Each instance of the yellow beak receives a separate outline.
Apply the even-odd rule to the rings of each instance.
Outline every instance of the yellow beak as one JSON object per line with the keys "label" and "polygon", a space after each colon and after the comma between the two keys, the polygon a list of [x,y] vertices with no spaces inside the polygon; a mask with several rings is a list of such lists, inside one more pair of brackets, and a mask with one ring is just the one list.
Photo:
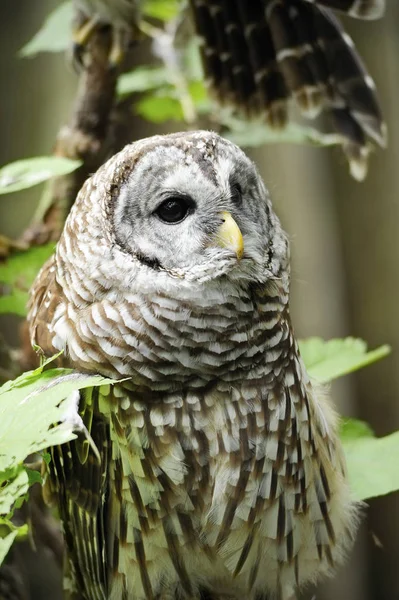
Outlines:
{"label": "yellow beak", "polygon": [[244,243],[242,234],[237,224],[230,213],[224,210],[221,214],[223,221],[217,232],[215,240],[218,245],[223,248],[226,248],[235,252],[237,259],[241,259],[244,251]]}

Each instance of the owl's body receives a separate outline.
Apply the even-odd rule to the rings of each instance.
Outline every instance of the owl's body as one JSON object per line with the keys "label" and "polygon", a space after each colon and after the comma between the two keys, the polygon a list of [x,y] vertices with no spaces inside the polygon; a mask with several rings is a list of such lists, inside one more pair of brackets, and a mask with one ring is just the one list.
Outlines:
{"label": "owl's body", "polygon": [[81,370],[125,380],[114,386],[83,392],[79,409],[101,456],[100,464],[88,446],[78,440],[53,452],[50,482],[58,500],[65,533],[73,589],[85,600],[263,599],[274,593],[281,600],[293,597],[297,588],[339,565],[351,543],[356,522],[355,507],[350,498],[334,414],[323,396],[315,394],[300,357],[290,323],[288,244],[256,168],[237,147],[211,132],[192,132],[152,138],[130,145],[104,165],[84,186],[69,217],[54,257],[46,264],[34,285],[29,318],[32,338],[49,355],[63,348],[66,364]]}

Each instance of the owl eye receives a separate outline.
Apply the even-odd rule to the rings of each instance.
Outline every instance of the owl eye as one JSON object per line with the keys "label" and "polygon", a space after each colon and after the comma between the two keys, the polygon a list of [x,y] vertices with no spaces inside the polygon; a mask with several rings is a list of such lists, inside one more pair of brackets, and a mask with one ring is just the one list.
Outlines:
{"label": "owl eye", "polygon": [[187,200],[189,199],[176,197],[177,198],[169,198],[160,204],[160,206],[155,210],[155,214],[165,223],[178,223],[182,221],[187,215],[189,211],[192,207],[192,203]]}

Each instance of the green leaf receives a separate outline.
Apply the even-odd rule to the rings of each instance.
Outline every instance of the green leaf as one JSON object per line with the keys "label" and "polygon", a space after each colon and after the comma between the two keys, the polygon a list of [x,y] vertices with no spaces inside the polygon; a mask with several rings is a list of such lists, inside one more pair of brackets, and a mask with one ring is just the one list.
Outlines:
{"label": "green leaf", "polygon": [[2,294],[0,297],[0,313],[12,313],[25,316],[29,290],[39,270],[54,251],[54,244],[51,243],[43,246],[32,248],[24,252],[15,253],[0,265],[0,288],[2,288]]}
{"label": "green leaf", "polygon": [[363,421],[356,419],[351,418],[349,419],[342,419],[340,427],[340,435],[341,441],[346,442],[350,442],[356,440],[360,438],[369,437],[374,437],[375,434],[369,424]]}
{"label": "green leaf", "polygon": [[43,460],[47,466],[48,465],[49,465],[51,461],[51,454],[48,452],[42,452],[42,456]]}
{"label": "green leaf", "polygon": [[368,352],[366,343],[362,340],[350,337],[343,339],[335,339],[328,341],[315,337],[299,342],[300,351],[308,372],[310,376],[321,383],[325,383],[350,373],[375,362],[388,355],[391,351],[389,346],[385,345]]}
{"label": "green leaf", "polygon": [[97,375],[88,375],[68,369],[55,368],[44,371],[40,368],[26,373],[11,382],[8,382],[0,388],[0,475],[22,463],[28,455],[42,450],[50,446],[60,444],[75,438],[76,423],[73,419],[76,409],[76,399],[73,393],[80,389],[114,383],[114,381]]}
{"label": "green leaf", "polygon": [[42,27],[28,43],[19,51],[19,55],[23,57],[31,57],[41,52],[54,52],[65,51],[69,46],[71,42],[71,27],[73,16],[73,3],[69,1],[61,4],[47,17]]}
{"label": "green leaf", "polygon": [[189,91],[198,112],[202,114],[206,114],[210,112],[211,108],[211,102],[207,93],[206,87],[202,81],[191,81],[188,86]]}
{"label": "green leaf", "polygon": [[[8,515],[11,511],[16,500],[27,493],[29,486],[29,479],[25,470],[21,465],[21,468],[17,475],[17,476],[3,484],[0,489],[0,515]],[[0,445],[0,450],[2,453],[3,450]]]}
{"label": "green leaf", "polygon": [[138,115],[154,123],[161,123],[168,120],[183,120],[183,114],[180,102],[176,99],[170,96],[158,96],[150,95],[152,96],[147,96],[141,100],[136,104],[136,111]]}
{"label": "green leaf", "polygon": [[26,293],[16,290],[4,296],[0,296],[0,314],[16,314],[20,316],[25,316],[27,311],[26,310],[26,306],[28,295],[26,291]]}
{"label": "green leaf", "polygon": [[226,111],[220,110],[220,116],[222,124],[230,129],[223,136],[240,146],[247,147],[257,147],[265,144],[288,143],[323,146],[337,145],[342,143],[342,138],[336,134],[324,134],[310,127],[306,127],[293,123],[286,124],[288,125],[281,130],[269,128],[264,122],[257,120],[249,121],[232,118]]}
{"label": "green leaf", "polygon": [[5,166],[0,169],[0,194],[5,194],[32,187],[53,177],[67,174],[75,170],[81,165],[81,161],[68,159],[68,158],[53,156],[46,156],[42,157],[35,157],[16,161]]}
{"label": "green leaf", "polygon": [[10,529],[0,523],[0,565],[1,565],[9,551],[14,541],[17,536],[18,532],[17,530],[10,531]]}
{"label": "green leaf", "polygon": [[[38,376],[40,376],[47,365],[48,365],[55,361],[59,356],[63,354],[63,350],[57,354],[51,357],[46,359],[35,369],[30,371],[26,371],[18,377],[13,380],[9,380],[0,387],[0,395],[5,393],[17,387],[26,386],[31,379],[36,380]],[[38,354],[41,350],[39,346],[33,347]],[[69,372],[69,368],[67,371]]]}
{"label": "green leaf", "polygon": [[9,550],[13,543],[16,538],[25,537],[28,532],[28,525],[15,526],[9,519],[0,517],[0,565],[1,565]]}
{"label": "green leaf", "polygon": [[169,84],[169,78],[167,70],[163,67],[139,67],[119,77],[118,82],[118,95],[124,95],[136,92],[142,92],[156,89],[162,86]]}
{"label": "green leaf", "polygon": [[28,455],[40,452],[46,448],[67,442],[77,437],[75,432],[85,430],[84,425],[78,413],[79,390],[84,388],[112,384],[116,381],[96,375],[90,375],[67,369],[56,368],[43,370],[50,361],[45,361],[43,365],[22,375],[14,380],[8,382],[0,388],[0,565],[16,536],[21,535],[26,531],[21,528],[16,529],[9,519],[15,509],[20,507],[25,499],[30,485],[41,481],[40,474],[24,466],[23,462]]}
{"label": "green leaf", "polygon": [[399,447],[399,432],[377,439],[368,425],[361,421],[350,419],[344,421],[341,428],[341,437],[346,457],[349,479],[352,490],[357,499],[363,500],[388,494],[399,490],[399,469],[398,465]]}
{"label": "green leaf", "polygon": [[185,39],[185,46],[183,50],[183,60],[184,72],[186,73],[186,77],[191,81],[201,81],[205,90],[204,78],[205,80],[204,74],[200,51],[200,39],[194,36],[187,41]]}
{"label": "green leaf", "polygon": [[40,473],[36,470],[31,469],[25,466],[25,470],[27,474],[29,483],[29,487],[36,483],[42,483],[42,477]]}
{"label": "green leaf", "polygon": [[143,4],[142,11],[144,16],[155,18],[164,21],[168,21],[177,16],[181,8],[181,2],[178,0],[146,0]]}

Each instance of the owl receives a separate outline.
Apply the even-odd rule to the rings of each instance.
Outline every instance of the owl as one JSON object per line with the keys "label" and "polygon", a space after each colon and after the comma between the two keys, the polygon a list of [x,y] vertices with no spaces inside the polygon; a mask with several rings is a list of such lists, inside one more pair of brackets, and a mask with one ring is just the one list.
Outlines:
{"label": "owl", "polygon": [[29,318],[31,341],[49,356],[62,350],[64,364],[79,371],[111,377],[118,383],[80,391],[79,410],[98,452],[80,438],[53,450],[48,483],[49,493],[56,497],[64,530],[68,562],[67,587],[74,598],[89,600],[267,600],[294,600],[298,589],[333,571],[349,551],[357,524],[357,507],[350,494],[334,411],[320,390],[315,389],[306,372],[292,328],[289,310],[289,244],[256,167],[238,147],[212,132],[198,131],[151,137],[131,144],[104,164],[83,187],[70,214],[54,255],[42,269],[31,291]]}
{"label": "owl", "polygon": [[[213,95],[221,104],[230,106],[239,113],[249,118],[260,116],[270,127],[282,129],[288,121],[290,100],[294,100],[304,117],[314,118],[324,110],[340,140],[354,178],[361,181],[366,175],[371,140],[384,148],[387,134],[374,84],[352,42],[330,9],[335,9],[359,19],[372,19],[380,17],[384,10],[385,0],[250,0],[190,0],[189,4],[197,33],[201,42],[201,52],[205,78]],[[114,37],[110,58],[112,64],[119,64],[128,39],[137,39],[140,0],[75,0],[75,4],[86,16],[86,23],[74,34],[79,56],[91,32],[100,24],[113,24]]]}

